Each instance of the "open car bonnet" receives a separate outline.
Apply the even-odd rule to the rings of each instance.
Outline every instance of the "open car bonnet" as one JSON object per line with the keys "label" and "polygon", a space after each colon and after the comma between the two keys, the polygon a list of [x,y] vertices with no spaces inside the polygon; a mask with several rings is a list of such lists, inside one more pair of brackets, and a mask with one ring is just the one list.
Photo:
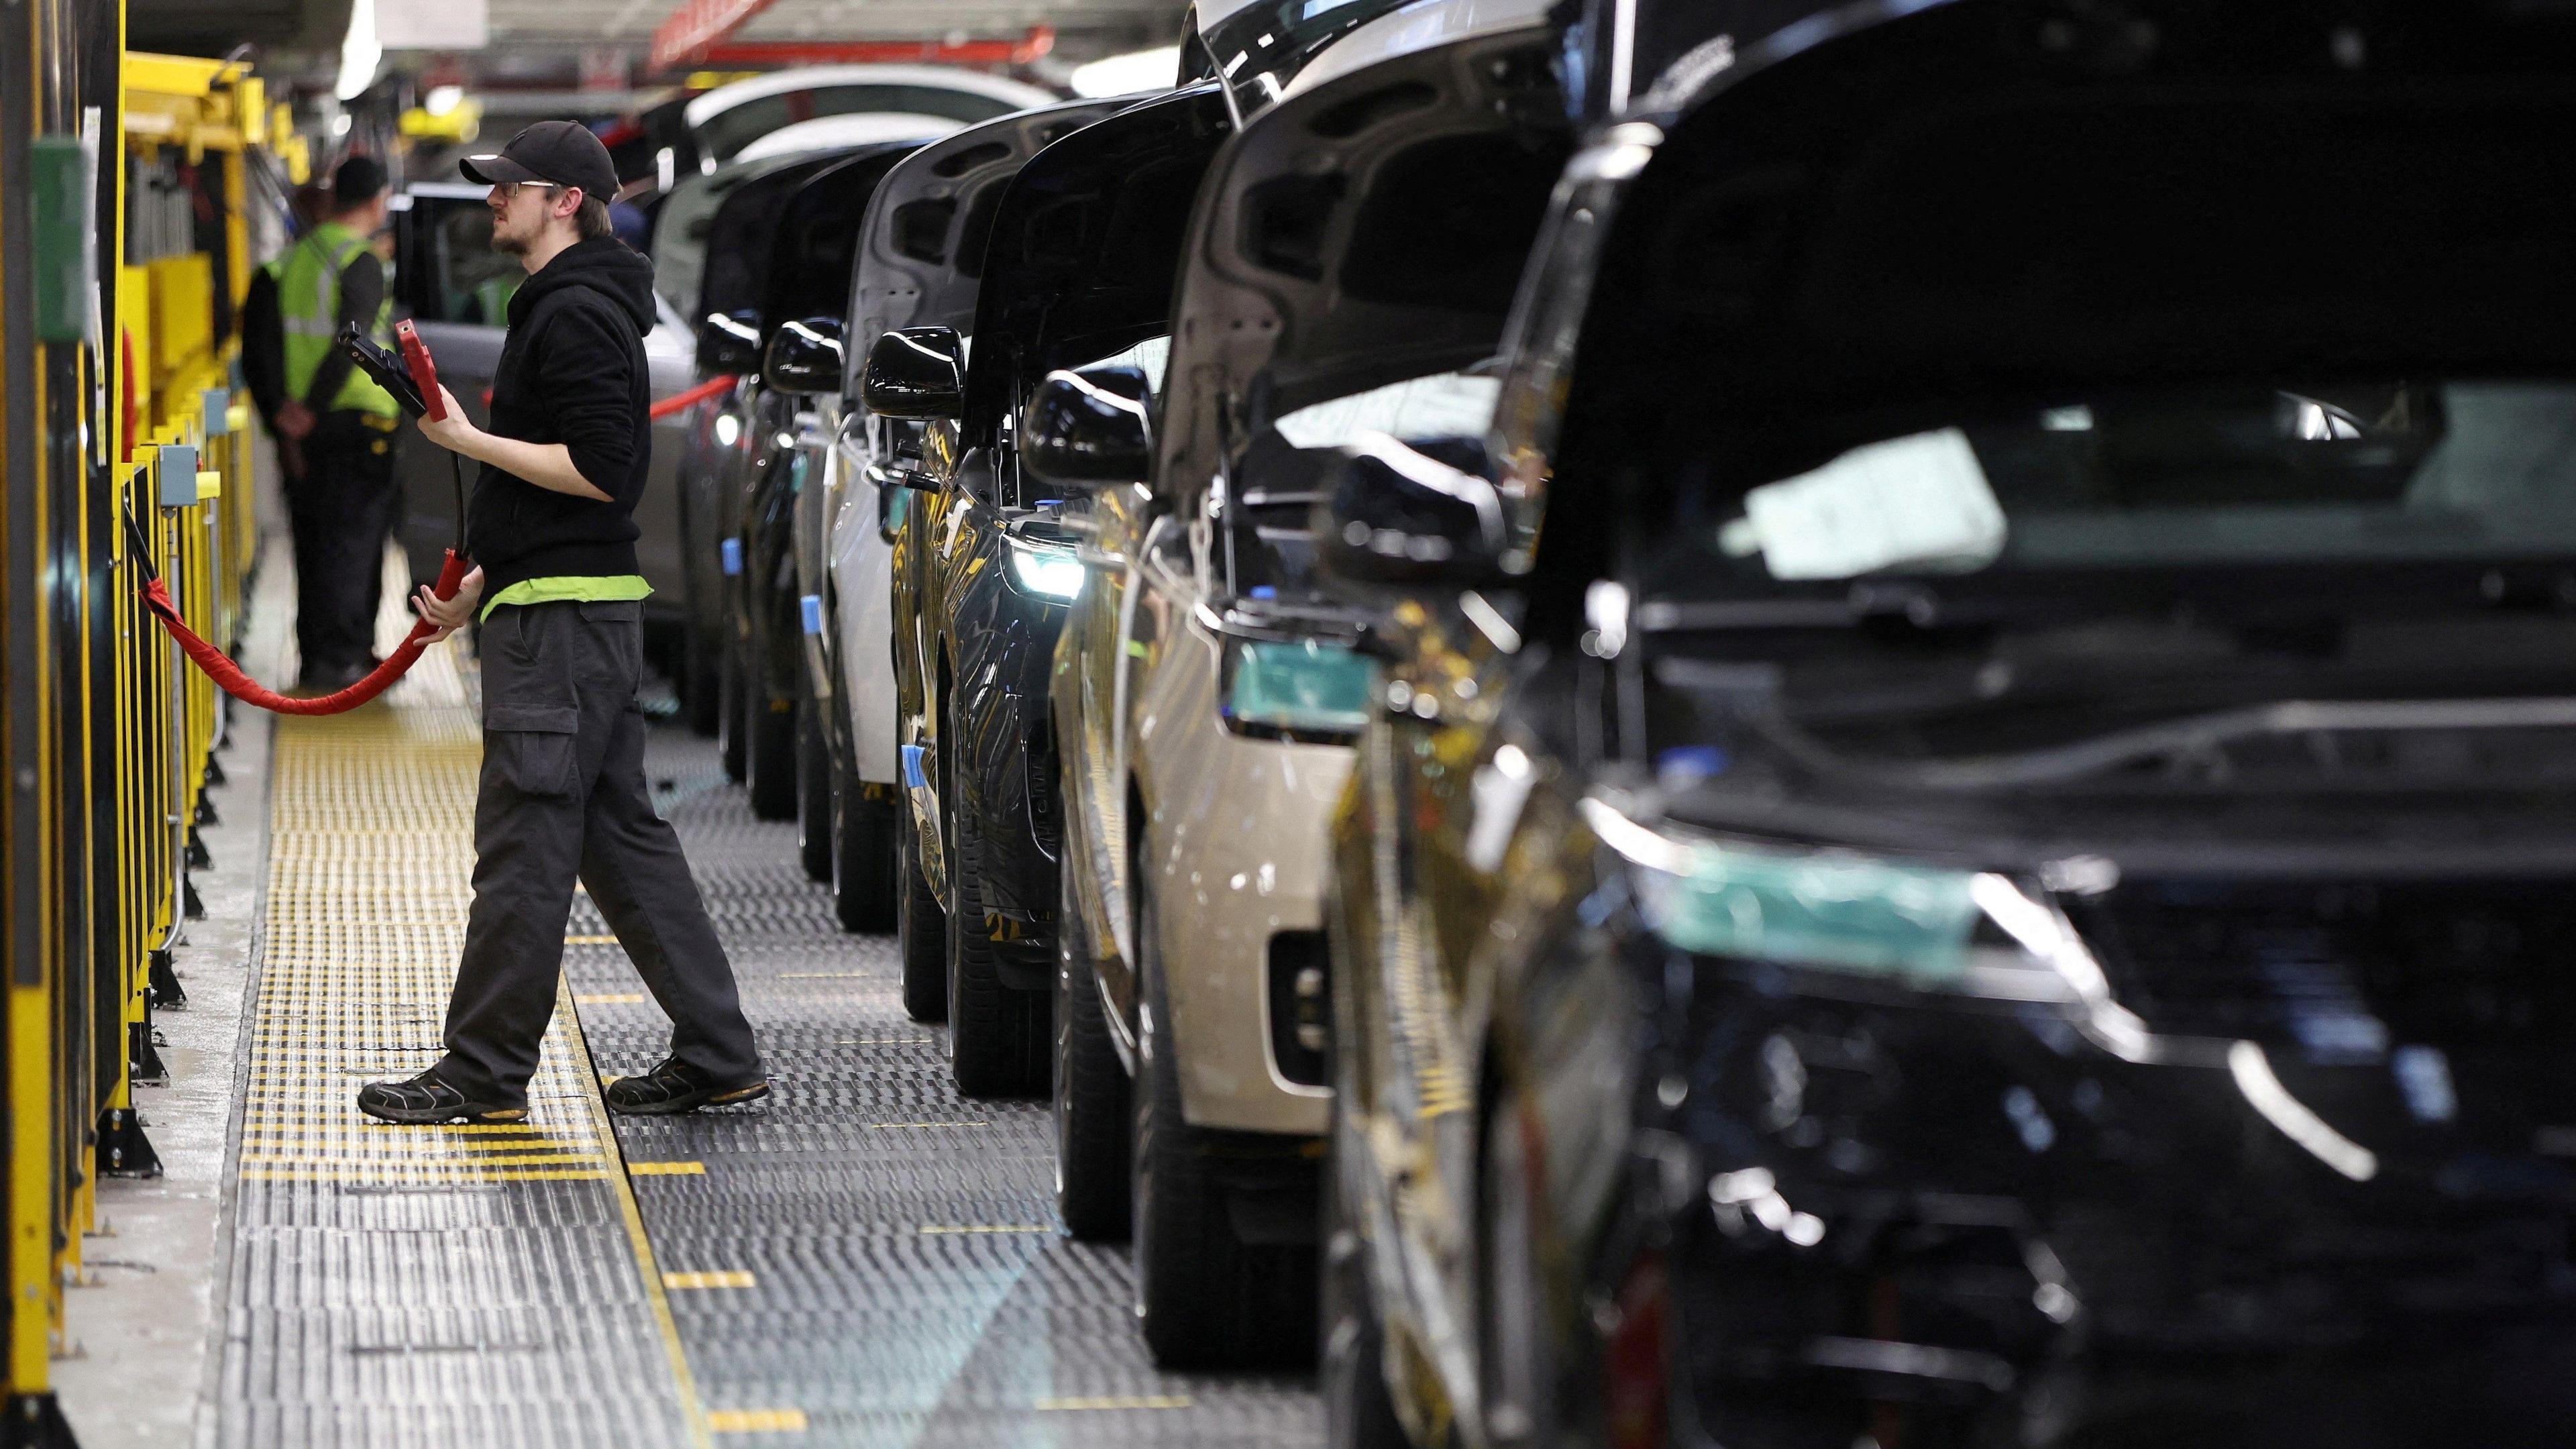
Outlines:
{"label": "open car bonnet", "polygon": [[1492,355],[1547,199],[1571,147],[1541,4],[1454,3],[1473,23],[1445,26],[1417,5],[1416,47],[1292,93],[1248,126],[1211,172],[1180,286],[1156,477],[1188,490],[1226,466],[1227,454],[1295,409],[1383,384],[1468,367]]}
{"label": "open car bonnet", "polygon": [[848,394],[857,395],[857,373],[873,340],[887,330],[915,326],[949,326],[965,332],[973,322],[986,242],[1003,191],[1022,166],[1047,145],[1137,102],[1133,96],[1067,102],[1016,113],[954,133],[909,155],[890,172],[869,201],[852,283]]}
{"label": "open car bonnet", "polygon": [[1888,416],[1925,409],[1969,410],[2058,392],[2343,376],[2566,376],[2576,361],[2576,297],[2564,284],[2566,237],[2576,234],[2576,157],[2560,141],[2576,118],[2576,18],[2562,7],[2432,0],[2353,7],[2305,0],[2252,8],[2203,0],[1919,0],[1856,6],[1793,30],[1707,79],[1662,121],[1613,125],[1570,164],[1517,323],[1496,431],[1517,493],[1534,499],[1550,476],[1653,489],[1689,473],[1718,488],[1814,468]]}
{"label": "open car bonnet", "polygon": [[1012,179],[996,209],[975,316],[962,434],[970,447],[984,444],[1012,405],[1014,379],[1032,379],[1050,369],[1084,364],[1167,332],[1175,272],[1203,175],[1232,128],[1218,88],[1205,84],[1138,104],[1061,139],[1030,160]]}

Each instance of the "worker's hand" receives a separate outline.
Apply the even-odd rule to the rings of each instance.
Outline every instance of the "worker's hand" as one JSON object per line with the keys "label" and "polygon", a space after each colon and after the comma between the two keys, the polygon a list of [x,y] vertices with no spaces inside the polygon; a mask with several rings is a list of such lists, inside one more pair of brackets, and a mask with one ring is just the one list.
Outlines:
{"label": "worker's hand", "polygon": [[317,422],[315,415],[299,400],[289,399],[281,403],[277,413],[278,428],[289,441],[300,441],[312,434]]}
{"label": "worker's hand", "polygon": [[472,618],[484,587],[484,572],[479,566],[472,569],[460,580],[457,592],[452,599],[439,600],[428,585],[418,587],[415,603],[420,617],[434,626],[435,630],[424,642],[435,643],[444,639]]}
{"label": "worker's hand", "polygon": [[446,414],[445,419],[434,419],[425,415],[416,420],[420,431],[433,442],[450,450],[472,456],[471,440],[480,436],[481,431],[472,424],[454,394],[442,384],[439,389]]}

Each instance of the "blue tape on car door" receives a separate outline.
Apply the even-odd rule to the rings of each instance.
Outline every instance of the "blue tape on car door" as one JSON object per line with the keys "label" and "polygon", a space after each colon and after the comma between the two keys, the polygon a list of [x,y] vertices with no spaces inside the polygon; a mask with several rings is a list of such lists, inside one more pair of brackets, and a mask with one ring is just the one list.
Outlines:
{"label": "blue tape on car door", "polygon": [[822,601],[818,595],[808,594],[800,597],[804,634],[811,636],[818,636],[824,633],[824,619]]}
{"label": "blue tape on car door", "polygon": [[903,782],[907,789],[923,789],[927,786],[922,763],[924,747],[917,745],[905,745],[900,748],[900,766]]}
{"label": "blue tape on car door", "polygon": [[720,550],[722,572],[728,576],[739,576],[743,570],[742,544],[738,538],[728,538],[721,541]]}

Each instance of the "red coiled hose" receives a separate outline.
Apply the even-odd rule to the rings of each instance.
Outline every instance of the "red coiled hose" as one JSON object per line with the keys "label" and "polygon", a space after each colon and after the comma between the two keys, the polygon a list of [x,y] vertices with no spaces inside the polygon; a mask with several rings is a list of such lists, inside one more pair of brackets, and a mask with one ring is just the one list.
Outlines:
{"label": "red coiled hose", "polygon": [[[363,679],[327,696],[299,698],[278,694],[254,681],[230,658],[187,626],[158,576],[147,572],[147,580],[140,593],[143,604],[161,621],[163,627],[205,674],[236,699],[279,714],[315,716],[342,713],[372,700],[408,672],[424,650],[435,626],[425,619],[418,622],[399,647]],[[432,594],[441,600],[453,598],[471,563],[448,550]]]}

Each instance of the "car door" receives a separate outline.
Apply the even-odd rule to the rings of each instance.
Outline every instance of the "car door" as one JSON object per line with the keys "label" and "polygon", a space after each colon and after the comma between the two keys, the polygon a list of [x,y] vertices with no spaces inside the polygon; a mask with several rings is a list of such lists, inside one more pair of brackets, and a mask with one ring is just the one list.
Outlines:
{"label": "car door", "polygon": [[[525,275],[517,259],[491,248],[491,217],[483,188],[458,185],[415,185],[393,199],[393,224],[396,238],[395,297],[398,310],[409,315],[436,362],[440,379],[478,426],[489,422],[486,401],[505,338],[508,302]],[[437,577],[443,551],[458,544],[460,500],[455,455],[415,437],[397,450],[397,473],[402,499],[398,533],[415,579],[425,583]],[[463,486],[472,487],[470,467]]]}

